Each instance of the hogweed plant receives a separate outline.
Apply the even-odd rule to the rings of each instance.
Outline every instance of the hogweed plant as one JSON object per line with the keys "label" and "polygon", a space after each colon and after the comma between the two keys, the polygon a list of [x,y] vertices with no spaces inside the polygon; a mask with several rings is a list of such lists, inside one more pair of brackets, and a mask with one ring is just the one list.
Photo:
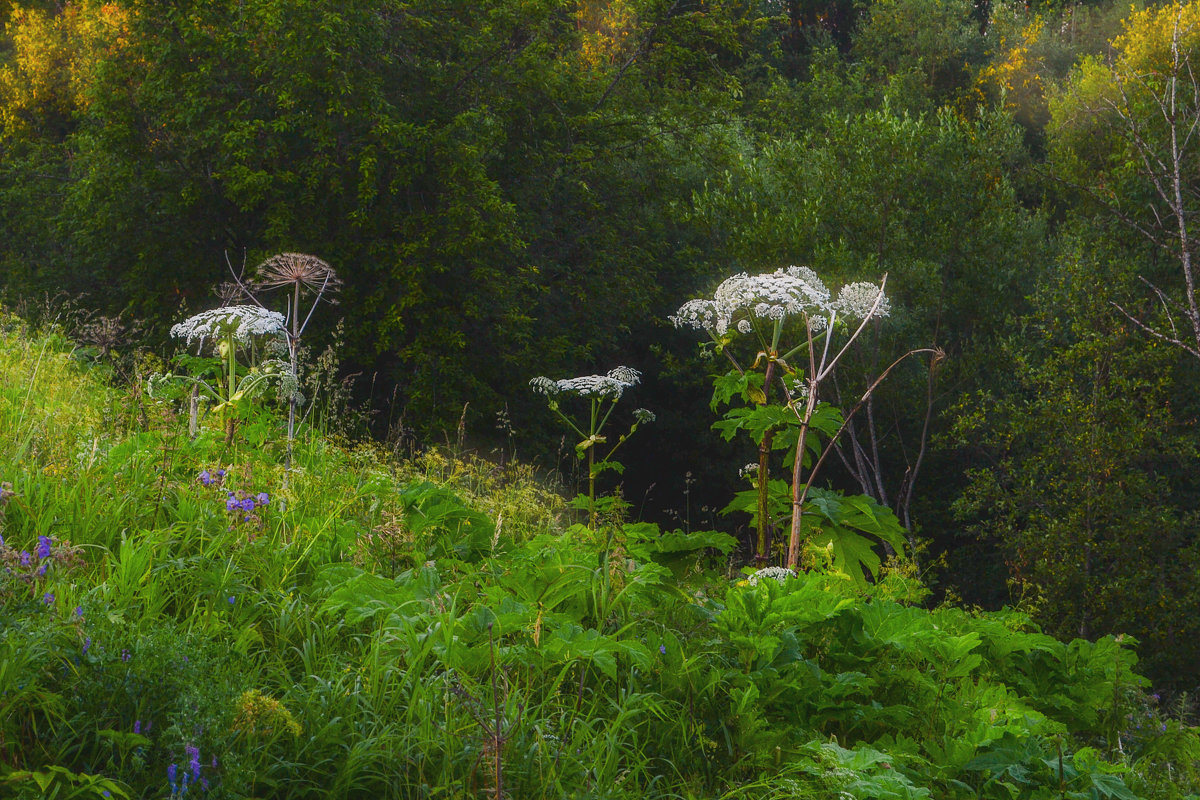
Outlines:
{"label": "hogweed plant", "polygon": [[[637,370],[620,365],[604,375],[590,375],[567,379],[555,380],[542,376],[532,379],[529,384],[535,392],[546,396],[549,408],[581,439],[575,446],[576,457],[587,462],[588,488],[586,503],[590,528],[595,529],[598,517],[596,490],[596,479],[605,470],[623,473],[623,464],[612,459],[616,452],[641,424],[653,421],[655,416],[652,412],[640,408],[634,411],[634,419],[628,431],[618,437],[605,454],[597,458],[598,449],[609,443],[603,431],[624,392],[640,383],[641,375]],[[560,399],[578,397],[588,401],[587,423],[579,424],[563,411]]]}
{"label": "hogweed plant", "polygon": [[[879,284],[856,282],[845,285],[835,295],[811,268],[794,266],[755,276],[742,273],[722,281],[712,298],[688,300],[670,320],[677,326],[706,331],[716,350],[727,358],[734,369],[714,381],[713,409],[740,396],[749,407],[730,409],[715,427],[730,439],[740,430],[749,434],[759,447],[754,514],[757,535],[756,564],[760,569],[768,562],[774,525],[771,510],[770,454],[778,448],[791,451],[791,508],[786,567],[796,570],[803,536],[803,510],[814,476],[848,420],[898,362],[925,349],[904,354],[876,379],[848,415],[820,400],[822,383],[831,377],[838,363],[872,320],[880,320],[890,314],[890,303],[885,293],[886,274]],[[842,539],[843,560],[855,575],[868,560],[859,541],[848,547],[850,534],[833,525],[833,537]],[[876,524],[871,531],[896,547],[902,539]],[[748,340],[752,345],[753,358],[748,364],[737,356]],[[829,441],[822,450],[809,433],[824,432]],[[806,454],[816,458],[805,477]],[[783,403],[772,403],[772,391],[778,391]]]}
{"label": "hogweed plant", "polygon": [[[285,476],[291,466],[297,407],[305,401],[300,390],[299,353],[301,338],[318,304],[325,298],[332,304],[334,300],[325,296],[335,293],[342,283],[331,266],[318,257],[300,253],[281,253],[266,260],[256,267],[253,289],[263,290],[282,289],[287,290],[287,318],[289,323],[286,329],[289,359],[289,371],[282,385],[281,393],[288,405],[287,446],[285,460]],[[311,302],[306,312],[302,313],[301,302],[305,293],[311,294]],[[249,297],[254,298],[253,292],[247,291]]]}
{"label": "hogweed plant", "polygon": [[[182,363],[191,368],[192,374],[187,376],[164,375],[151,379],[148,389],[152,397],[163,381],[179,378],[189,381],[206,399],[215,403],[208,412],[222,414],[226,430],[226,444],[232,443],[236,419],[236,409],[241,402],[259,394],[271,380],[277,379],[283,364],[276,358],[260,358],[260,349],[285,331],[284,316],[251,304],[223,307],[199,313],[171,327],[170,332],[173,337],[184,339],[188,348],[197,343],[198,353],[203,351],[206,344],[212,345],[217,361],[216,378],[211,381],[205,379],[205,369],[211,366],[202,359],[185,358]],[[245,366],[239,359],[239,350],[244,354]]]}

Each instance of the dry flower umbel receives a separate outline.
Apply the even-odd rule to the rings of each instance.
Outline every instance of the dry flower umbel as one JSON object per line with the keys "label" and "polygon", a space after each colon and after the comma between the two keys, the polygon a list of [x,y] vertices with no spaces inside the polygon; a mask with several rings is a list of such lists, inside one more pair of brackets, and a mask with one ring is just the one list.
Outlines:
{"label": "dry flower umbel", "polygon": [[302,286],[317,292],[333,292],[341,287],[342,282],[328,263],[316,256],[300,253],[280,253],[259,264],[255,271],[254,288],[267,290],[280,288]]}

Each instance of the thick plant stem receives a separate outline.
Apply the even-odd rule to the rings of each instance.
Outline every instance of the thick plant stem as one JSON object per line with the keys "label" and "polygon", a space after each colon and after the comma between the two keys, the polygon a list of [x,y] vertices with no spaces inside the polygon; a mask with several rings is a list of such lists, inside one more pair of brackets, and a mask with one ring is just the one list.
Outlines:
{"label": "thick plant stem", "polygon": [[588,468],[589,526],[593,531],[597,528],[598,516],[596,508],[595,491],[595,482],[596,476],[594,462],[594,455],[595,445],[588,448]]}
{"label": "thick plant stem", "polygon": [[[769,494],[769,457],[774,434],[774,430],[767,430],[759,447],[758,476],[757,543],[755,557],[756,567],[761,568],[765,567],[769,558],[771,531],[768,502]],[[763,406],[768,405],[771,382],[776,363],[773,357],[769,360],[765,373]]]}
{"label": "thick plant stem", "polygon": [[226,430],[225,446],[229,447],[233,444],[235,433],[236,420],[232,407],[237,391],[237,383],[236,372],[237,368],[236,353],[236,343],[233,337],[229,336],[226,340],[227,355],[228,361],[227,396],[225,400]]}
{"label": "thick plant stem", "polygon": [[817,385],[815,380],[810,382],[810,386],[797,444],[794,464],[792,485],[793,497],[791,527],[786,566],[795,573],[797,569],[801,536],[802,507],[808,493],[808,483],[801,483],[805,442],[816,403],[817,395]]}
{"label": "thick plant stem", "polygon": [[188,430],[189,439],[195,439],[198,431],[199,384],[195,384],[192,389],[189,400],[189,407]]}

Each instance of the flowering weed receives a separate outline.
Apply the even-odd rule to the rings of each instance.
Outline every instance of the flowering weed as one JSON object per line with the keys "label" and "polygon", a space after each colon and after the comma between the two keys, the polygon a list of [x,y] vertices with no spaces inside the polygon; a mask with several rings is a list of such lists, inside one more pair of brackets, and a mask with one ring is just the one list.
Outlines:
{"label": "flowering weed", "polygon": [[[745,273],[724,280],[711,298],[687,301],[670,320],[677,326],[705,331],[716,350],[727,358],[734,370],[715,380],[712,407],[741,398],[748,406],[729,410],[715,426],[728,439],[743,431],[758,445],[759,457],[753,497],[757,532],[756,565],[766,567],[771,536],[780,517],[774,510],[770,474],[771,451],[780,448],[787,450],[792,472],[786,564],[789,570],[797,569],[802,543],[818,541],[833,548],[838,566],[857,581],[863,581],[863,569],[879,562],[869,556],[870,544],[858,534],[847,530],[844,519],[823,515],[817,523],[820,533],[804,532],[803,517],[815,475],[847,422],[898,361],[925,350],[909,352],[883,371],[848,415],[820,400],[822,384],[831,378],[840,360],[870,321],[888,316],[891,307],[884,290],[886,275],[879,285],[861,282],[844,285],[836,296],[810,268],[794,266],[753,277]],[[865,530],[899,550],[905,542],[898,524],[880,524],[875,514]],[[728,510],[748,510],[746,501],[735,501]],[[823,447],[814,440],[818,430],[829,440]],[[849,335],[835,344],[835,338],[844,328]],[[781,394],[782,402],[771,402],[772,391]],[[738,348],[742,340],[749,341],[749,348]]]}
{"label": "flowering weed", "polygon": [[[596,479],[604,471],[623,472],[623,465],[612,459],[616,452],[637,429],[639,425],[653,421],[655,414],[645,409],[637,409],[627,432],[623,434],[609,447],[607,438],[603,432],[621,396],[641,382],[641,374],[637,370],[620,365],[604,375],[590,375],[567,379],[554,380],[541,376],[531,379],[530,386],[534,392],[545,396],[550,409],[580,440],[575,446],[576,456],[588,464],[588,490],[585,507],[588,514],[588,525],[593,528],[597,526],[599,511],[596,493]],[[586,422],[574,419],[563,411],[563,403],[574,397],[582,398],[587,404]]]}
{"label": "flowering weed", "polygon": [[[625,522],[596,531],[564,521],[563,506],[526,469],[432,452],[402,463],[369,446],[347,448],[316,436],[298,439],[288,488],[272,452],[237,442],[227,449],[211,431],[180,437],[187,421],[152,403],[145,422],[117,412],[110,392],[64,370],[44,402],[92,406],[94,411],[62,409],[68,432],[60,436],[49,421],[58,413],[0,380],[0,473],[13,484],[2,524],[13,591],[0,596],[0,794],[39,798],[39,779],[136,797],[431,797],[610,798],[844,796],[1005,800],[1015,790],[994,780],[987,764],[1024,777],[1022,797],[1142,795],[1146,774],[1194,793],[1197,784],[1180,769],[1200,750],[1195,733],[1176,722],[1135,712],[1140,689],[1128,641],[1055,642],[1018,615],[923,609],[891,579],[860,587],[835,571],[766,571],[741,586],[702,554],[734,546],[729,536]],[[600,463],[615,440],[614,380],[627,401],[633,376],[611,373],[556,388],[546,401],[561,404]],[[805,517],[854,531],[875,509],[814,488]],[[602,431],[584,423],[593,400],[612,418]],[[14,369],[0,349],[0,368],[29,380],[30,360]],[[56,561],[70,547],[82,550],[78,565]],[[68,466],[52,478],[41,471],[50,462]],[[786,508],[792,499],[786,485],[773,495]]]}

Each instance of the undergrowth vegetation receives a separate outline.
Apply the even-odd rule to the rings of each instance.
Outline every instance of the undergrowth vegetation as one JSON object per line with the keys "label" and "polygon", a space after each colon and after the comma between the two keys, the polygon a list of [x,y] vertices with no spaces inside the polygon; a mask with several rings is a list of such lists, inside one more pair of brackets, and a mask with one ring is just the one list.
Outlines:
{"label": "undergrowth vegetation", "polygon": [[286,412],[247,408],[232,438],[225,424],[201,424],[190,437],[187,404],[148,396],[139,384],[119,390],[58,331],[32,333],[14,316],[0,321],[0,794],[19,797],[736,798],[1186,798],[1200,792],[1200,738],[1139,676],[1132,639],[1058,642],[1019,613],[924,607],[927,592],[905,562],[892,558],[871,583],[851,578],[816,549],[803,572],[738,570],[731,537],[712,531],[671,531],[623,518],[620,503],[572,509],[529,468],[434,450],[400,461],[372,447],[334,442],[300,423],[285,482]]}

